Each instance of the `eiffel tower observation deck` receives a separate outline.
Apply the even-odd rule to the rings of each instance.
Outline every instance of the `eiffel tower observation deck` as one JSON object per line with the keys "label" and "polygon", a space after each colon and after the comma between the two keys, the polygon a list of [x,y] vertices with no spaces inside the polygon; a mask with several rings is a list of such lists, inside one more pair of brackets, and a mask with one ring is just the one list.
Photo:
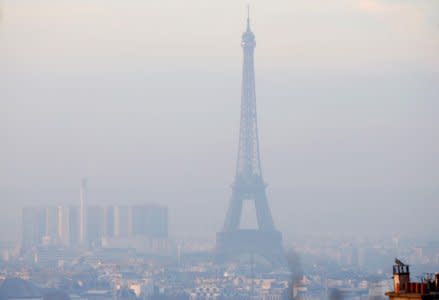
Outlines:
{"label": "eiffel tower observation deck", "polygon": [[[284,265],[285,257],[282,245],[282,235],[275,228],[266,194],[266,186],[263,180],[260,158],[256,106],[254,63],[255,36],[250,27],[250,20],[247,16],[247,27],[242,36],[243,64],[241,100],[240,131],[235,179],[232,185],[232,192],[227,213],[222,231],[217,233],[216,246],[216,256],[218,260],[223,262],[240,260],[246,257],[258,257],[269,262],[273,266]],[[257,229],[240,229],[240,223],[243,205],[243,201],[253,201],[256,211]]]}

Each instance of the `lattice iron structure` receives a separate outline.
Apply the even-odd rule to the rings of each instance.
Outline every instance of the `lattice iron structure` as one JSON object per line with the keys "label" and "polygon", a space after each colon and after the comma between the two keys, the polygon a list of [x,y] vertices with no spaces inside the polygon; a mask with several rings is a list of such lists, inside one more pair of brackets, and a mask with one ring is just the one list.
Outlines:
{"label": "lattice iron structure", "polygon": [[[274,263],[284,260],[283,254],[281,233],[276,230],[273,221],[266,194],[266,186],[263,180],[260,159],[257,119],[254,62],[255,36],[251,30],[249,17],[247,17],[247,27],[242,36],[243,64],[241,99],[240,132],[235,179],[232,188],[232,193],[226,217],[222,231],[217,234],[217,256],[226,259],[244,253],[259,254]],[[239,228],[242,212],[243,202],[248,200],[253,201],[255,206],[258,228],[254,230],[244,230]]]}

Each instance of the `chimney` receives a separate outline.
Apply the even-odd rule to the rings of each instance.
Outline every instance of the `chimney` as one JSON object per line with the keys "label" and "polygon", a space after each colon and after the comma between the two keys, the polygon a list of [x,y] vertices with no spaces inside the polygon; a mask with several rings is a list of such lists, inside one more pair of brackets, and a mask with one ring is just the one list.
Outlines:
{"label": "chimney", "polygon": [[395,259],[395,265],[393,265],[393,273],[394,289],[395,293],[404,293],[408,292],[408,287],[410,280],[410,275],[409,266],[402,263],[399,259]]}
{"label": "chimney", "polygon": [[434,284],[435,290],[438,291],[439,291],[439,273],[435,273]]}

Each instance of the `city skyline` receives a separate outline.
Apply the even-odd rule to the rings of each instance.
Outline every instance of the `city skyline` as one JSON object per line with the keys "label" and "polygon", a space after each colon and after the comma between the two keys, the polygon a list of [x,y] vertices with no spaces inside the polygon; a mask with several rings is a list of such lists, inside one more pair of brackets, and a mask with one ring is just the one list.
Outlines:
{"label": "city skyline", "polygon": [[[126,8],[114,1],[107,4],[63,1],[59,3],[44,1],[34,4],[24,1],[2,1],[0,64],[0,89],[2,96],[1,136],[3,141],[0,195],[4,209],[1,238],[16,238],[21,205],[76,202],[78,181],[85,176],[90,180],[89,201],[94,204],[126,202],[158,202],[169,206],[172,214],[171,232],[176,235],[212,236],[221,226],[229,195],[230,176],[233,172],[238,121],[240,61],[238,36],[244,23],[245,3],[217,2],[205,5],[192,0],[184,5],[170,1],[163,5],[136,2]],[[300,233],[340,233],[433,235],[432,227],[436,224],[432,211],[437,210],[438,146],[433,138],[437,133],[437,71],[438,53],[437,2],[354,1],[332,4],[299,2],[295,5],[280,1],[277,6],[255,1],[252,5],[253,20],[262,46],[258,48],[257,76],[263,160],[270,201],[277,226],[290,239]],[[401,226],[391,223],[388,210],[403,218],[415,213],[416,223]],[[246,222],[253,224],[255,220],[246,214]]]}
{"label": "city skyline", "polygon": [[377,0],[286,0],[245,2],[241,0],[0,0],[0,300],[350,300],[439,300],[439,240],[437,232],[439,204],[439,121],[439,0]]}

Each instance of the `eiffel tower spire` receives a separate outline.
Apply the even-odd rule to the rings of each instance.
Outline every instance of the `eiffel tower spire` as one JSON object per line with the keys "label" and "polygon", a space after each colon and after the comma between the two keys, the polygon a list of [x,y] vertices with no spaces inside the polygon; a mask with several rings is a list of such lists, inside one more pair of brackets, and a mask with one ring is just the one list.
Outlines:
{"label": "eiffel tower spire", "polygon": [[260,162],[259,149],[257,122],[256,103],[254,64],[254,49],[256,45],[255,37],[250,28],[250,19],[248,15],[247,20],[247,28],[242,37],[241,45],[243,49],[243,66],[242,77],[241,100],[241,113],[240,130],[239,143],[236,173],[236,177],[243,176],[247,176],[258,175],[262,177]]}

